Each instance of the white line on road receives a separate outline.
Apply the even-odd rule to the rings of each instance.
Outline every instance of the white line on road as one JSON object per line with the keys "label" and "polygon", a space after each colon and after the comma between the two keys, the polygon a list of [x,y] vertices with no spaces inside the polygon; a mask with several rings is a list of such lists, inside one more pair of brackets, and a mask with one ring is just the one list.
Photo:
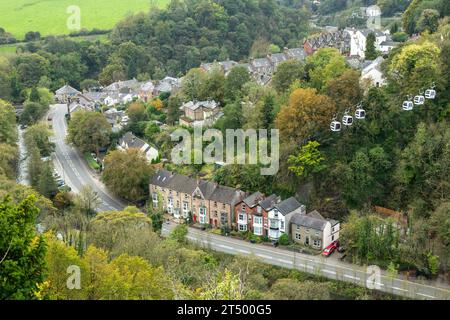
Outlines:
{"label": "white line on road", "polygon": [[409,290],[407,290],[402,288],[394,287],[390,287],[393,289],[401,291],[405,291],[405,292]]}
{"label": "white line on road", "polygon": [[322,269],[323,272],[331,274],[336,274],[336,272],[331,270],[324,269],[323,271]]}
{"label": "white line on road", "polygon": [[418,295],[430,298],[435,299],[435,297],[433,296],[421,293],[415,293]]}
{"label": "white line on road", "polygon": [[361,279],[359,277],[355,277],[350,275],[344,275],[344,277],[357,280],[359,281]]}
{"label": "white line on road", "polygon": [[268,259],[273,260],[273,257],[261,254],[257,254],[257,256]]}
{"label": "white line on road", "polygon": [[218,246],[222,248],[224,248],[230,250],[234,250],[234,248],[232,247],[220,244]]}
{"label": "white line on road", "polygon": [[250,252],[245,250],[239,249],[236,251],[246,254],[250,254]]}
{"label": "white line on road", "polygon": [[278,261],[288,264],[293,264],[293,262],[291,261],[286,260],[282,259],[277,259]]}

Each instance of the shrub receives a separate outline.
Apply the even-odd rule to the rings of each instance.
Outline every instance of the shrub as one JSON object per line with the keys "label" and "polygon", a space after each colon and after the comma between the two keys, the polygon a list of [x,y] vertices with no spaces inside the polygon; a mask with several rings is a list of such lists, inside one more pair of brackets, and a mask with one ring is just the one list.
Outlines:
{"label": "shrub", "polygon": [[286,234],[282,234],[284,235],[281,235],[278,241],[280,245],[284,245],[285,246],[290,244],[290,240],[288,235]]}

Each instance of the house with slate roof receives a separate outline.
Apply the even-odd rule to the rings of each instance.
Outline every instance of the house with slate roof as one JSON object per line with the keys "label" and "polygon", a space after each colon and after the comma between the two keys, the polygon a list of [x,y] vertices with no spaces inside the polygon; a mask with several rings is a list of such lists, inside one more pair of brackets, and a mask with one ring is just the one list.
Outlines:
{"label": "house with slate roof", "polygon": [[141,139],[140,139],[135,136],[130,132],[128,132],[120,139],[119,140],[118,149],[121,150],[136,149],[143,153],[143,154],[149,162],[158,158],[158,154],[159,154],[157,150]]}
{"label": "house with slate roof", "polygon": [[294,196],[276,204],[269,212],[268,215],[268,235],[270,239],[274,240],[278,240],[281,235],[285,233],[289,235],[290,231],[289,227],[292,216],[296,214],[306,214],[306,207],[300,203]]}
{"label": "house with slate roof", "polygon": [[219,119],[222,114],[221,109],[218,103],[213,100],[206,101],[190,101],[181,105],[180,109],[184,114],[180,119],[180,125],[193,126],[201,125],[204,126],[211,126]]}
{"label": "house with slate roof", "polygon": [[154,207],[160,207],[177,219],[188,219],[191,214],[194,223],[207,224],[217,228],[226,227],[231,228],[235,213],[234,209],[236,204],[246,197],[246,193],[236,188],[221,186],[216,183],[193,178],[161,169],[156,172],[150,179],[150,193]]}
{"label": "house with slate roof", "polygon": [[290,233],[293,241],[300,244],[312,247],[316,249],[322,250],[334,241],[339,240],[340,225],[339,221],[324,218],[318,211],[313,211],[307,214],[295,213],[291,218]]}
{"label": "house with slate roof", "polygon": [[69,85],[64,85],[64,86],[57,90],[56,89],[55,95],[55,99],[59,102],[65,102],[67,98],[73,98],[77,96],[79,94],[81,94],[82,93]]}

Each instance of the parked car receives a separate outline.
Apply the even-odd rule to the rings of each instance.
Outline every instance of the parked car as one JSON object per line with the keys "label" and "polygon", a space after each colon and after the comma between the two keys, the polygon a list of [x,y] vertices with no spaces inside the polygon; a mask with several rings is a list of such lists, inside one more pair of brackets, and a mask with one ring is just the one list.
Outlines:
{"label": "parked car", "polygon": [[325,256],[330,256],[334,251],[335,250],[337,249],[338,245],[338,241],[335,241],[333,242],[325,248],[322,254]]}

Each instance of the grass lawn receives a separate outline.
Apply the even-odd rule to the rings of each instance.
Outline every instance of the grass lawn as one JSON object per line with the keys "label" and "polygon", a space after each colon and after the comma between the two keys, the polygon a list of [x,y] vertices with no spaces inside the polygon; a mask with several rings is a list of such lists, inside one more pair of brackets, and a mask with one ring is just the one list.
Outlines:
{"label": "grass lawn", "polygon": [[68,30],[67,21],[71,14],[67,12],[68,7],[74,5],[80,7],[81,17],[81,27],[90,30],[94,28],[101,29],[111,29],[115,24],[126,16],[138,12],[145,12],[149,10],[152,4],[159,7],[163,7],[169,3],[169,0],[60,0],[2,0],[0,3],[0,27],[4,28],[7,32],[11,32],[17,39],[23,39],[26,32],[31,31],[39,31],[43,36],[48,35],[61,35],[68,34],[74,30]]}
{"label": "grass lawn", "polygon": [[95,161],[90,153],[85,153],[84,156],[87,162],[92,169],[96,170],[100,169],[100,165]]}

